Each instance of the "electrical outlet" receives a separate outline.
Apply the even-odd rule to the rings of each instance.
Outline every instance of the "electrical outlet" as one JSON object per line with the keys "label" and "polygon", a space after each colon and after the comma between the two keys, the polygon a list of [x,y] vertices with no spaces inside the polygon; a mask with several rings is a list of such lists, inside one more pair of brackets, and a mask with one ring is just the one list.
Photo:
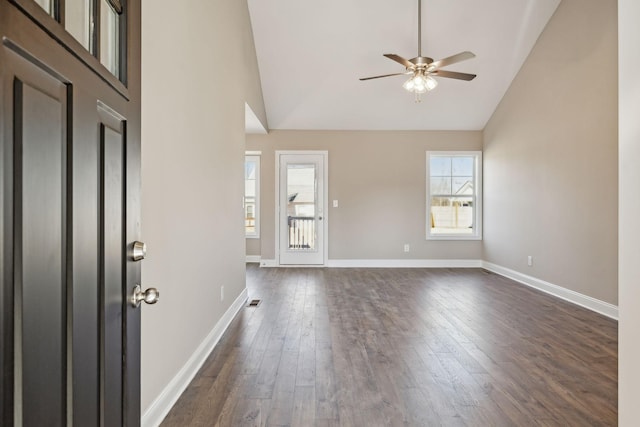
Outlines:
{"label": "electrical outlet", "polygon": [[410,250],[410,246],[407,242],[405,245],[404,243],[404,252],[409,252]]}
{"label": "electrical outlet", "polygon": [[225,301],[224,300],[224,286],[221,286],[220,290],[220,294],[221,302]]}
{"label": "electrical outlet", "polygon": [[528,256],[527,259],[527,263],[529,267],[533,266],[533,258],[532,256]]}

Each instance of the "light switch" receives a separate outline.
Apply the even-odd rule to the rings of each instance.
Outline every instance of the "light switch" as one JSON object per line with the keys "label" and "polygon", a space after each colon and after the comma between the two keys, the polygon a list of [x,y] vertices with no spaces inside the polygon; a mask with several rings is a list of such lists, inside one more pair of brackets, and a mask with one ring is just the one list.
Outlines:
{"label": "light switch", "polygon": [[333,207],[336,208],[338,207],[338,200],[336,199],[337,200],[333,200]]}

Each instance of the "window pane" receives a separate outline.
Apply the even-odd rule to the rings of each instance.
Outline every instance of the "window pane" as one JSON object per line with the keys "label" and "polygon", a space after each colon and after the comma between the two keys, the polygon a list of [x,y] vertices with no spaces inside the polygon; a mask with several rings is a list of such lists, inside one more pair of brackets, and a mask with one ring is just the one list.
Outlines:
{"label": "window pane", "polygon": [[102,0],[100,10],[100,61],[114,75],[119,78],[119,56],[120,52],[119,33],[119,16],[106,0]]}
{"label": "window pane", "polygon": [[78,40],[86,49],[92,53],[91,38],[92,29],[91,26],[91,18],[92,14],[91,5],[93,3],[88,0],[65,0],[65,24],[66,30]]}
{"label": "window pane", "polygon": [[257,156],[245,156],[244,170],[245,180],[244,206],[245,208],[245,233],[247,237],[254,238],[259,237],[259,194],[260,188],[259,184],[260,172],[260,158]]}
{"label": "window pane", "polygon": [[49,15],[53,16],[53,0],[35,0],[35,2],[45,10]]}
{"label": "window pane", "polygon": [[255,198],[251,198],[247,197],[245,200],[245,228],[246,234],[255,234],[256,230],[255,215]]}
{"label": "window pane", "polygon": [[[452,195],[474,195],[473,181],[473,177],[471,175],[466,177],[452,177]],[[433,193],[436,194],[445,194],[443,193]]]}
{"label": "window pane", "polygon": [[251,198],[255,198],[256,194],[256,161],[245,161],[245,196],[247,199]]}
{"label": "window pane", "polygon": [[430,180],[430,190],[431,194],[444,195],[451,195],[451,177],[432,177]]}
{"label": "window pane", "polygon": [[288,199],[287,208],[289,241],[288,242],[288,249],[296,251],[310,251],[316,249],[315,213],[316,203],[316,164],[287,164],[287,193]]}
{"label": "window pane", "polygon": [[256,195],[256,184],[255,180],[245,180],[245,197],[255,197]]}
{"label": "window pane", "polygon": [[451,158],[449,157],[436,156],[432,156],[430,160],[430,176],[451,176]]}
{"label": "window pane", "polygon": [[470,197],[431,197],[431,234],[473,234],[473,199]]}
{"label": "window pane", "polygon": [[251,179],[254,180],[256,179],[255,175],[256,169],[256,162],[254,161],[246,161],[245,164],[245,179],[247,180]]}
{"label": "window pane", "polygon": [[452,157],[452,176],[469,176],[473,175],[474,171],[474,157]]}

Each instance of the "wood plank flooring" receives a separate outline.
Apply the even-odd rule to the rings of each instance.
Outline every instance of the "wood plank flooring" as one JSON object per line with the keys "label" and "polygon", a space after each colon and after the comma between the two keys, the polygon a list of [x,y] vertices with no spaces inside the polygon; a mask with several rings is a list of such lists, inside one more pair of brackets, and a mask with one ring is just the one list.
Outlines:
{"label": "wood plank flooring", "polygon": [[260,306],[241,310],[201,370],[161,425],[166,426],[554,426],[617,426],[617,322],[480,269],[366,269],[260,268],[252,263],[246,267],[249,299],[261,299]]}

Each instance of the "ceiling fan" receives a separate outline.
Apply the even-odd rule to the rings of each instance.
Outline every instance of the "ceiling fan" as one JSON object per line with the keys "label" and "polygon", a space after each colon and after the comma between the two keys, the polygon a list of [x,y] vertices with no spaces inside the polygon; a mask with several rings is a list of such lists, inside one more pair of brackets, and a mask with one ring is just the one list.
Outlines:
{"label": "ceiling fan", "polygon": [[384,54],[384,56],[405,66],[406,72],[388,74],[370,77],[360,78],[361,81],[399,75],[412,75],[402,86],[408,91],[415,93],[416,102],[420,102],[420,94],[424,93],[433,89],[437,86],[438,82],[433,76],[469,81],[474,79],[476,75],[472,74],[443,70],[441,68],[476,57],[472,52],[466,51],[435,61],[431,58],[422,56],[421,49],[421,0],[418,0],[418,56],[408,60],[396,54]]}

